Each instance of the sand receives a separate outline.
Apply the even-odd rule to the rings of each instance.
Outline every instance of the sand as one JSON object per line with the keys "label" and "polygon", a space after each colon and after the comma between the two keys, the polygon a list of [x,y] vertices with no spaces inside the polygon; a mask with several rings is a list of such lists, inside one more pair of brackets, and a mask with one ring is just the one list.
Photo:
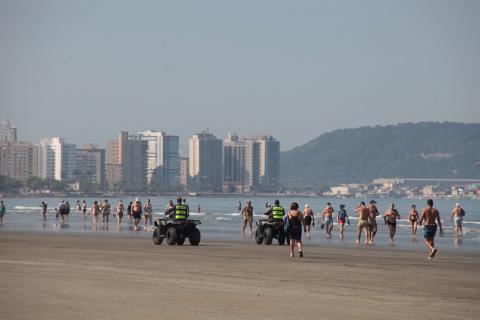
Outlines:
{"label": "sand", "polygon": [[305,258],[289,258],[287,246],[259,246],[249,241],[211,242],[203,240],[199,247],[185,246],[155,246],[149,238],[136,237],[129,235],[31,233],[7,232],[1,231],[0,236],[0,319],[267,319],[453,319],[478,319],[480,315],[480,252],[439,251],[434,261],[426,260],[426,252],[406,251],[398,249],[311,246],[305,245]]}

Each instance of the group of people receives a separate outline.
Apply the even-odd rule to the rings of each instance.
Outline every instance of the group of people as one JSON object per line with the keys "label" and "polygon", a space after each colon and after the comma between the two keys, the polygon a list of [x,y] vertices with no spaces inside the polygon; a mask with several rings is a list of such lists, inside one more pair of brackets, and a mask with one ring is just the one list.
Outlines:
{"label": "group of people", "polygon": [[[268,218],[285,226],[286,238],[290,240],[290,256],[293,257],[295,244],[297,244],[300,257],[303,257],[301,236],[303,231],[309,239],[312,229],[315,225],[315,214],[308,204],[305,204],[303,211],[299,209],[298,203],[294,202],[290,205],[290,210],[287,215],[284,208],[280,204],[279,200],[275,200],[274,205],[266,204],[267,208],[265,214]],[[433,200],[428,198],[426,206],[420,216],[415,205],[412,205],[408,214],[408,221],[411,227],[412,239],[416,240],[417,227],[423,224],[424,228],[424,242],[429,252],[427,258],[432,259],[437,251],[434,244],[434,239],[438,228],[442,237],[443,230],[439,212],[433,205]],[[363,231],[365,234],[365,245],[373,244],[378,230],[377,218],[380,214],[375,200],[370,200],[368,207],[362,200],[354,209],[358,216],[358,230],[356,243],[360,244]],[[383,214],[383,219],[389,230],[389,244],[394,244],[397,222],[401,217],[393,202]],[[321,215],[322,220],[321,229],[325,229],[328,239],[332,236],[334,221],[334,209],[328,201]],[[253,208],[249,200],[241,210],[241,216],[243,220],[242,236],[245,237],[245,230],[248,224],[250,228],[250,237],[253,237]],[[458,202],[450,215],[451,220],[454,224],[457,236],[462,234],[462,224],[465,211]],[[339,226],[339,236],[343,240],[345,224],[350,224],[345,204],[341,204],[335,219]]]}

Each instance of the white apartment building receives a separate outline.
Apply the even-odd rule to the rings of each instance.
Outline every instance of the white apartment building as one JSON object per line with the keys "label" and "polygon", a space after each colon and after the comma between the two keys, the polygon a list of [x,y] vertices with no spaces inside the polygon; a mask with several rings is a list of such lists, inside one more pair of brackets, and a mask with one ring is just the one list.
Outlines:
{"label": "white apartment building", "polygon": [[76,144],[69,144],[65,143],[64,139],[59,137],[53,137],[51,138],[42,138],[38,146],[38,177],[43,178],[54,179],[60,181],[70,182],[75,180],[76,160]]}
{"label": "white apartment building", "polygon": [[138,135],[142,140],[147,141],[147,181],[164,189],[171,190],[178,188],[180,184],[179,141],[179,136],[168,135],[162,131],[154,131],[150,130],[148,131],[139,132]]}

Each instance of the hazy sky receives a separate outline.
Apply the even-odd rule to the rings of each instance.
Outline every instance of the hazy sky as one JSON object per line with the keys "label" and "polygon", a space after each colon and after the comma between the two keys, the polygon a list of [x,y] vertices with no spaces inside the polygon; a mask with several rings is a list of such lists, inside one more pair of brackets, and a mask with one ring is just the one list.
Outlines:
{"label": "hazy sky", "polygon": [[180,136],[184,149],[189,136],[206,128],[221,138],[233,130],[241,135],[266,133],[278,137],[283,150],[302,144],[324,132],[340,128],[425,121],[449,121],[480,122],[480,1],[441,0],[315,1],[197,1],[84,1],[0,0],[0,118],[8,117],[17,125],[21,140],[37,141],[42,136],[63,136],[70,142],[80,144],[92,142],[103,146],[121,130],[135,132],[150,129],[163,130]]}

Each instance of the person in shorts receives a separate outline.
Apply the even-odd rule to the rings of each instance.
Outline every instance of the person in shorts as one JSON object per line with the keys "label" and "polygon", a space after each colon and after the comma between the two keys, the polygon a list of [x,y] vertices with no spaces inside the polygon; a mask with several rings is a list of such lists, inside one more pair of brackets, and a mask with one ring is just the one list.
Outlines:
{"label": "person in shorts", "polygon": [[152,218],[153,216],[153,209],[149,198],[147,201],[145,204],[144,209],[144,228],[148,227],[147,226],[148,221],[150,221],[151,226],[153,226]]}
{"label": "person in shorts", "polygon": [[337,223],[339,224],[340,228],[340,239],[344,240],[344,228],[346,221],[349,225],[350,223],[349,218],[344,204],[341,204],[337,216]]}
{"label": "person in shorts", "polygon": [[245,206],[242,210],[241,212],[241,216],[243,220],[242,237],[245,238],[245,230],[248,223],[250,227],[250,237],[253,237],[253,206],[251,205],[251,201],[247,201]]}
{"label": "person in shorts", "polygon": [[422,214],[418,223],[420,225],[424,224],[424,241],[427,248],[429,250],[428,259],[433,259],[437,251],[434,244],[434,239],[436,234],[437,226],[440,230],[440,235],[443,236],[443,230],[439,213],[437,209],[433,207],[433,200],[428,198],[427,203],[427,207],[423,209]]}
{"label": "person in shorts", "polygon": [[141,220],[142,208],[142,204],[138,197],[136,198],[132,205],[132,213],[134,225],[135,230],[138,230],[138,224],[139,224]]}

